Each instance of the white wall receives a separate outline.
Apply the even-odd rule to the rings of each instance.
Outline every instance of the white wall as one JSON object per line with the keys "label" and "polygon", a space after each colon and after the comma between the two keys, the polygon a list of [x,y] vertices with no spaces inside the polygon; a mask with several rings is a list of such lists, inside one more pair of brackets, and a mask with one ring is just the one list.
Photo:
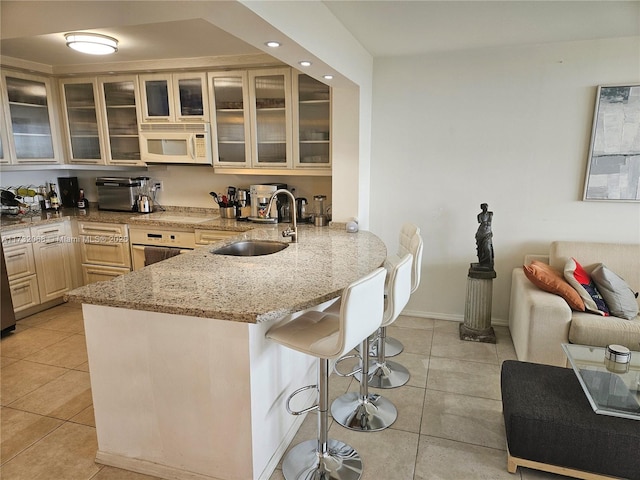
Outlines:
{"label": "white wall", "polygon": [[598,241],[640,242],[640,207],[639,203],[581,202],[597,84],[640,82],[640,37],[628,38],[456,52],[419,56],[376,58],[374,64],[371,209],[371,230],[383,238],[392,251],[397,247],[397,233],[404,220],[419,223],[425,242],[421,289],[413,295],[406,312],[439,318],[463,319],[468,265],[476,260],[475,246],[476,216],[485,201],[494,213],[493,228],[497,278],[494,282],[493,323],[507,322],[512,268],[521,265],[524,253],[545,253],[551,239],[578,239]]}

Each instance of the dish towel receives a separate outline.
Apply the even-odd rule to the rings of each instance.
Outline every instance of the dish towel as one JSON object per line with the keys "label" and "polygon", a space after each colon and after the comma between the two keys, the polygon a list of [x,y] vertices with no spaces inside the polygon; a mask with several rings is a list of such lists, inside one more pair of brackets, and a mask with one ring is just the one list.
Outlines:
{"label": "dish towel", "polygon": [[159,247],[151,246],[145,246],[144,249],[145,262],[145,266],[146,266],[162,261],[180,254],[180,249],[178,248]]}

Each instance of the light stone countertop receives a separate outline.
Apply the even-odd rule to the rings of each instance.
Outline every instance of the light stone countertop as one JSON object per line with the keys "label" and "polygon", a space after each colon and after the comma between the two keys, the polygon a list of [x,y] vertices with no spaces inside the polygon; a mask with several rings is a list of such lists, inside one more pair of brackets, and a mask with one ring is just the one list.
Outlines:
{"label": "light stone countertop", "polygon": [[299,225],[299,240],[280,252],[265,256],[243,257],[211,254],[212,250],[241,239],[256,239],[289,242],[281,236],[282,225],[261,226],[229,239],[203,247],[104,282],[99,282],[81,287],[65,295],[66,301],[250,323],[257,323],[279,318],[285,315],[314,306],[338,296],[348,284],[382,266],[387,254],[385,243],[371,232],[348,233],[343,229]]}

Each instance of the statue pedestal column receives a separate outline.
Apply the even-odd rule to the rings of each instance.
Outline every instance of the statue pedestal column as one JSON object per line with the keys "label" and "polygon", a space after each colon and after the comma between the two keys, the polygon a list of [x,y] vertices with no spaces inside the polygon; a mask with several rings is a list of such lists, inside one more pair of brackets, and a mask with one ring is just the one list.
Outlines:
{"label": "statue pedestal column", "polygon": [[465,311],[464,323],[460,325],[459,332],[461,340],[489,343],[496,343],[495,333],[491,324],[492,298],[492,290],[493,280],[496,276],[494,269],[482,268],[476,264],[472,264],[468,274]]}

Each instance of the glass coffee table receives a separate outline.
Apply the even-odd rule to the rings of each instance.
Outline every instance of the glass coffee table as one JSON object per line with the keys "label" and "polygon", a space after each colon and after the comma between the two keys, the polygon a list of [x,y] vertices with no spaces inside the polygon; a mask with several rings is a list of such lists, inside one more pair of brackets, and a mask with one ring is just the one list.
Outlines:
{"label": "glass coffee table", "polygon": [[640,420],[640,352],[632,351],[630,361],[627,369],[618,364],[612,365],[610,361],[605,362],[605,348],[571,344],[562,344],[563,349],[595,413],[638,420]]}

